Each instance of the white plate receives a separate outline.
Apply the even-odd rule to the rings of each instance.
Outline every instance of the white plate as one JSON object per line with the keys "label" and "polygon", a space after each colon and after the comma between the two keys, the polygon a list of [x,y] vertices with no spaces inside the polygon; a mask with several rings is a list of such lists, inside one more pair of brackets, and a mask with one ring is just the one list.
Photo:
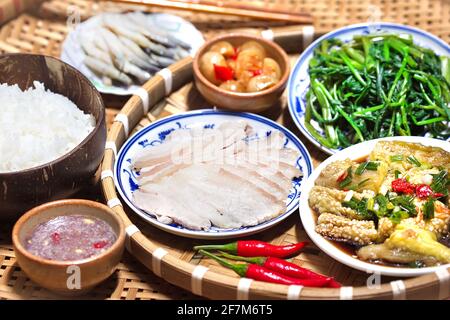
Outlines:
{"label": "white plate", "polygon": [[[119,152],[115,163],[114,172],[115,185],[123,199],[132,210],[148,222],[157,227],[171,233],[191,238],[208,239],[220,239],[246,236],[266,229],[284,220],[298,208],[298,201],[300,194],[300,185],[311,173],[313,168],[310,155],[299,139],[291,132],[275,122],[266,118],[253,114],[211,110],[199,110],[180,114],[162,119],[140,130],[126,141]],[[303,178],[295,179],[292,184],[292,188],[286,202],[286,212],[271,220],[255,226],[232,229],[212,228],[208,231],[194,231],[175,224],[168,225],[160,222],[151,214],[136,207],[132,202],[132,193],[137,187],[136,175],[130,167],[131,160],[136,152],[144,148],[151,147],[162,143],[165,138],[173,131],[187,129],[194,127],[214,128],[225,121],[245,120],[253,127],[257,135],[265,137],[273,131],[280,131],[287,137],[285,146],[299,151],[300,155],[296,163],[303,173]]]}
{"label": "white plate", "polygon": [[[345,42],[352,40],[354,35],[381,33],[411,34],[415,43],[425,48],[431,49],[438,55],[450,56],[450,46],[442,40],[432,34],[416,28],[404,25],[392,23],[384,23],[366,24],[356,24],[341,28],[324,35],[315,41],[304,51],[296,62],[293,68],[288,81],[288,100],[289,110],[292,117],[297,126],[304,136],[323,151],[331,155],[341,149],[331,149],[324,146],[312,136],[305,126],[306,95],[310,86],[309,69],[309,61],[313,56],[315,48],[325,39],[337,38]],[[316,124],[312,121],[313,125],[319,133],[323,134],[323,130]]]}
{"label": "white plate", "polygon": [[[91,33],[96,31],[101,23],[101,16],[95,16],[76,26],[74,30],[69,33],[62,46],[61,59],[79,70],[92,82],[99,92],[107,94],[120,95],[132,95],[139,91],[140,86],[134,85],[129,87],[123,86],[108,86],[103,83],[100,78],[91,71],[84,63],[85,54],[79,42],[80,33]],[[151,14],[147,14],[148,18],[149,24],[160,30],[169,32],[175,37],[184,41],[191,45],[191,50],[190,54],[193,56],[201,45],[204,43],[204,39],[200,31],[195,28],[191,23],[177,16],[163,13],[155,13]]]}
{"label": "white plate", "polygon": [[358,159],[368,155],[373,149],[376,143],[381,140],[400,141],[419,143],[428,146],[439,147],[450,153],[450,143],[442,140],[420,137],[391,137],[389,138],[377,139],[357,144],[335,154],[319,165],[309,178],[302,184],[299,207],[300,217],[307,234],[316,245],[327,254],[336,260],[350,267],[370,273],[377,273],[388,276],[408,277],[421,275],[436,271],[440,268],[448,268],[450,264],[444,266],[420,268],[402,268],[378,265],[366,262],[353,257],[336,247],[333,242],[326,239],[315,231],[316,221],[317,214],[310,208],[308,201],[310,192],[322,170],[328,165],[336,160],[351,159]]}

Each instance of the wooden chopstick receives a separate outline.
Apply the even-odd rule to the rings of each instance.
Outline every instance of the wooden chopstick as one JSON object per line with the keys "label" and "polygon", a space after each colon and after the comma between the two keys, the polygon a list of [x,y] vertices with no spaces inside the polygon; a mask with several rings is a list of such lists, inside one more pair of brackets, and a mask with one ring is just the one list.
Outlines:
{"label": "wooden chopstick", "polygon": [[259,7],[236,4],[227,4],[223,2],[216,2],[205,0],[182,0],[178,1],[160,0],[113,0],[113,2],[117,2],[130,4],[145,5],[157,7],[174,9],[200,12],[227,15],[232,15],[256,19],[260,19],[276,21],[282,21],[300,24],[311,24],[313,21],[312,16],[306,13],[295,13],[279,10],[273,10]]}

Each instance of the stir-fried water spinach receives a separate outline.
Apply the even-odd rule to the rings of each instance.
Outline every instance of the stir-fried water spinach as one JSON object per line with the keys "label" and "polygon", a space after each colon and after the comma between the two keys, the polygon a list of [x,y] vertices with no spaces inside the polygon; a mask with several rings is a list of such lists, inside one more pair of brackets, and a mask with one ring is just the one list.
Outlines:
{"label": "stir-fried water spinach", "polygon": [[[447,139],[450,135],[449,123],[450,117],[450,58],[436,55],[433,51],[417,46],[410,35],[400,35],[387,34],[379,35],[355,36],[352,41],[345,43],[337,39],[324,40],[316,49],[314,55],[309,64],[309,72],[311,83],[307,98],[305,121],[308,130],[323,145],[330,148],[345,147],[366,140],[397,135],[423,135],[428,132],[433,137]],[[312,120],[318,123],[325,134],[321,135],[312,124]]]}

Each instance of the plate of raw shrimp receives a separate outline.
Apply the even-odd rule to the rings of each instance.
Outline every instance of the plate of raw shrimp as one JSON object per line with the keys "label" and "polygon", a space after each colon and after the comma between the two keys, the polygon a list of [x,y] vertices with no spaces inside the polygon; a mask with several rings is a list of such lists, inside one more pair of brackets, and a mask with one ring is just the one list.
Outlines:
{"label": "plate of raw shrimp", "polygon": [[63,44],[61,59],[81,71],[96,87],[100,92],[118,95],[129,95],[135,93],[138,88],[160,70],[189,55],[193,56],[197,50],[204,42],[202,34],[192,24],[177,16],[159,13],[149,14],[141,12],[131,12],[129,13],[104,13],[93,17],[78,25],[69,34]]}

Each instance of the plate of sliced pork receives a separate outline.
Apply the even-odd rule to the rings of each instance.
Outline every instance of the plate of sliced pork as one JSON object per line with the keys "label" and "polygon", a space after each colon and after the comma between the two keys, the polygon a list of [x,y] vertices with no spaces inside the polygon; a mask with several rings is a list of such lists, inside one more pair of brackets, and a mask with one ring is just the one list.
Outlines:
{"label": "plate of sliced pork", "polygon": [[197,239],[219,239],[250,235],[268,228],[284,220],[298,208],[301,182],[311,174],[313,168],[310,155],[299,139],[290,131],[273,121],[257,115],[214,110],[199,110],[176,115],[162,119],[142,129],[129,138],[118,153],[114,171],[115,184],[122,198],[132,210],[152,225],[174,234]]}

